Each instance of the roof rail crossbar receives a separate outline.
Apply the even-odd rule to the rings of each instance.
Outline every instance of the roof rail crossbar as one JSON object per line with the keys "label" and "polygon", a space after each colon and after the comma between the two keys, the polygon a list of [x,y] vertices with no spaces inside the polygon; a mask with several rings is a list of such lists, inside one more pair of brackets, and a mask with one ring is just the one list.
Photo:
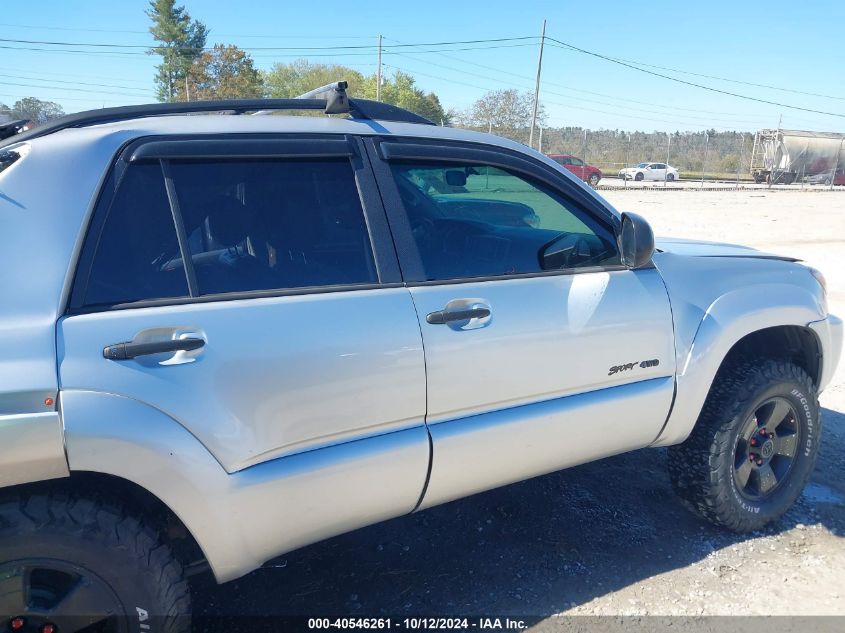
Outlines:
{"label": "roof rail crossbar", "polygon": [[375,119],[433,125],[430,120],[404,109],[381,102],[359,99],[349,99],[346,93],[347,82],[341,81],[326,85],[304,94],[301,98],[213,100],[114,107],[81,112],[65,116],[22,133],[0,141],[0,146],[25,141],[50,134],[64,129],[90,126],[148,117],[215,112],[239,114],[250,112],[261,113],[289,110],[321,110],[327,114],[349,113],[355,119]]}

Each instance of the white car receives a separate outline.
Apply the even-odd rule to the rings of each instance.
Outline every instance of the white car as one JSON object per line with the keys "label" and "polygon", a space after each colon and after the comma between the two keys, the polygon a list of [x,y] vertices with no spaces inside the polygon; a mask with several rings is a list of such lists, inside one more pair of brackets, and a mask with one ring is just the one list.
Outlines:
{"label": "white car", "polygon": [[625,168],[618,172],[619,178],[637,180],[635,181],[652,180],[663,181],[664,179],[670,182],[679,179],[679,173],[677,169],[664,163],[658,163],[642,162],[635,167]]}

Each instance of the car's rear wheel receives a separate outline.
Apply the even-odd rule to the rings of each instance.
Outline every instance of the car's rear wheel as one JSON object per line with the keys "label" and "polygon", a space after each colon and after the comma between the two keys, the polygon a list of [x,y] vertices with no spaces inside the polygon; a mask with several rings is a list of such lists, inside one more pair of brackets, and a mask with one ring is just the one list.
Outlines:
{"label": "car's rear wheel", "polygon": [[672,182],[676,179],[675,178],[674,174],[670,173],[666,176],[667,181]]}
{"label": "car's rear wheel", "polygon": [[61,633],[79,631],[95,631],[103,633],[181,632],[190,630],[190,595],[181,566],[158,534],[139,519],[105,503],[55,494],[41,494],[8,499],[0,503],[0,633]]}
{"label": "car's rear wheel", "polygon": [[674,489],[690,508],[709,521],[738,532],[757,530],[785,513],[800,495],[815,465],[821,429],[817,396],[813,382],[804,370],[788,361],[756,360],[736,364],[719,372],[691,436],[683,444],[669,449],[669,468]]}
{"label": "car's rear wheel", "polygon": [[637,181],[642,181],[644,178],[644,176],[642,172],[637,172],[634,178]]}
{"label": "car's rear wheel", "polygon": [[598,174],[594,173],[589,176],[588,180],[589,184],[593,187],[597,186],[600,180],[600,178]]}

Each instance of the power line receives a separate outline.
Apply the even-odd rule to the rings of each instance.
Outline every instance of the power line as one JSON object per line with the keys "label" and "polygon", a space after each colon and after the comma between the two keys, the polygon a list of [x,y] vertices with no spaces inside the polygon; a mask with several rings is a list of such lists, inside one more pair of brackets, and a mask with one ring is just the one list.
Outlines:
{"label": "power line", "polygon": [[[54,53],[69,53],[73,54],[110,56],[125,59],[129,56],[149,57],[153,51],[118,51],[57,49],[49,49],[33,47],[17,47],[5,45],[0,45],[0,49]],[[502,45],[424,50],[414,51],[418,53],[437,53],[443,51],[461,51],[484,50],[532,46],[531,42],[519,44],[506,44]],[[307,54],[307,58],[335,58],[369,56],[375,55],[375,50],[364,52],[357,51],[347,52],[338,52],[322,54]],[[301,51],[294,53],[276,53],[271,55],[255,54],[249,56],[254,59],[267,58],[304,57],[303,49],[291,49]],[[386,50],[383,54],[399,54],[395,51]]]}
{"label": "power line", "polygon": [[29,77],[25,76],[4,74],[0,73],[0,77],[15,79],[21,79],[31,81],[48,82],[84,86],[112,88],[118,88],[148,93],[154,92],[152,89],[148,88],[133,87],[113,84],[104,84],[62,80],[56,79],[44,79],[36,77]]}
{"label": "power line", "polygon": [[596,52],[586,50],[550,37],[546,37],[552,42],[552,46],[566,50],[572,50],[604,60],[651,75],[694,87],[717,93],[766,104],[773,105],[780,107],[826,115],[845,118],[845,114],[824,111],[753,97],[719,89],[655,72]]}
{"label": "power line", "polygon": [[[60,46],[77,46],[101,48],[193,51],[197,52],[213,50],[213,47],[189,47],[177,46],[173,47],[165,46],[129,44],[95,43],[16,39],[0,38],[0,42],[15,44],[22,44]],[[414,44],[398,44],[385,46],[385,48],[398,48],[428,46],[443,46],[510,42],[532,40],[538,40],[537,36],[525,36],[523,37],[498,38],[452,41],[431,42]],[[310,47],[238,47],[246,51],[254,50],[273,51],[293,51],[356,50],[375,50],[378,46],[371,44],[366,45],[339,45]]]}
{"label": "power line", "polygon": [[[757,124],[759,120],[743,119],[737,119],[733,120],[717,118],[720,116],[732,116],[725,113],[719,113],[707,111],[692,110],[637,101],[626,99],[620,99],[611,95],[603,95],[586,91],[578,91],[590,94],[598,94],[622,102],[625,106],[627,110],[655,114],[662,116],[671,116],[673,112],[662,112],[633,107],[626,105],[629,103],[635,103],[673,110],[688,110],[694,112],[701,112],[718,115],[715,119],[713,116],[705,117],[690,115],[684,115],[691,119],[697,119],[711,122],[716,121],[720,121],[734,125],[747,124]],[[575,97],[554,91],[547,88],[548,85],[553,85],[559,88],[568,89],[547,81],[542,82],[544,93],[566,99],[578,98],[581,102],[593,103],[613,107],[621,107],[620,105],[582,97]],[[394,52],[395,55],[418,62],[424,63],[455,72],[462,72],[450,67],[428,60],[415,58],[406,53],[402,53]],[[475,74],[473,77],[497,82],[497,85],[508,85],[495,78],[483,75]],[[542,103],[571,107],[571,105],[544,99]],[[530,89],[527,85],[522,85],[508,84],[512,87],[524,90]],[[444,81],[452,81],[443,77],[439,78]],[[505,73],[517,77],[522,77],[511,73]],[[690,121],[684,121],[687,123],[693,123]],[[458,61],[462,60],[452,57]],[[701,125],[699,122],[694,125]],[[480,88],[482,87],[476,86],[471,86]],[[489,90],[488,86],[485,90]]]}
{"label": "power line", "polygon": [[[577,105],[566,104],[558,102],[546,100],[545,103],[549,104],[558,105],[562,107],[593,113],[605,114],[624,118],[641,120],[656,123],[663,123],[669,125],[686,125],[701,126],[702,124],[679,119],[674,120],[658,119],[651,117],[647,117],[634,115],[623,112],[612,112],[591,108],[587,108]],[[395,66],[388,64],[384,64],[386,67],[412,74],[422,75],[431,78],[458,84],[474,88],[485,91],[489,91],[489,86],[482,86],[462,81],[449,79],[439,76],[415,70]],[[706,127],[722,130],[733,130],[734,128],[709,124]]]}
{"label": "power line", "polygon": [[791,93],[837,100],[845,100],[845,97],[822,94],[769,85],[705,74],[670,67],[660,66],[622,58],[615,58],[615,59],[641,66],[683,74],[733,83],[763,88]]}
{"label": "power line", "polygon": [[[566,95],[549,89],[550,84],[560,90],[603,97],[626,104],[632,103],[676,111],[692,112],[725,117],[735,118],[735,115],[728,113],[659,104],[614,96],[609,94],[568,87],[547,80],[542,82],[544,93],[572,99],[571,95]],[[490,66],[443,53],[435,53],[440,57],[448,59],[521,79],[525,82],[530,82],[532,78],[506,71]],[[456,72],[462,72],[450,66],[446,66],[426,59],[417,58],[406,52],[394,52],[392,54]],[[500,79],[476,74],[472,76],[498,82],[502,81]],[[747,119],[736,119],[736,123],[751,122]],[[592,102],[617,107],[613,104],[608,104],[593,100]],[[528,86],[513,86],[522,89],[528,89]],[[671,113],[656,112],[656,114],[666,115]],[[391,38],[384,38],[399,43],[399,41]],[[647,110],[632,108],[639,111],[648,112]],[[705,118],[703,117],[691,117],[695,118]]]}
{"label": "power line", "polygon": [[37,85],[29,84],[0,81],[0,85],[7,86],[31,88],[80,92],[95,94],[104,94],[135,97],[141,98],[145,95],[136,94],[128,95],[124,93],[101,90],[92,90],[81,88],[75,88]]}

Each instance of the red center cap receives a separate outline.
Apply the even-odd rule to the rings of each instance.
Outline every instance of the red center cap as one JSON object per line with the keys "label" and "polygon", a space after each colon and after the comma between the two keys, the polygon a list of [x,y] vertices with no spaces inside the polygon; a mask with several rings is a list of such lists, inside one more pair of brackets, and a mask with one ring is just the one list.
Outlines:
{"label": "red center cap", "polygon": [[18,630],[23,627],[25,623],[23,618],[17,617],[10,620],[10,625],[13,630]]}

